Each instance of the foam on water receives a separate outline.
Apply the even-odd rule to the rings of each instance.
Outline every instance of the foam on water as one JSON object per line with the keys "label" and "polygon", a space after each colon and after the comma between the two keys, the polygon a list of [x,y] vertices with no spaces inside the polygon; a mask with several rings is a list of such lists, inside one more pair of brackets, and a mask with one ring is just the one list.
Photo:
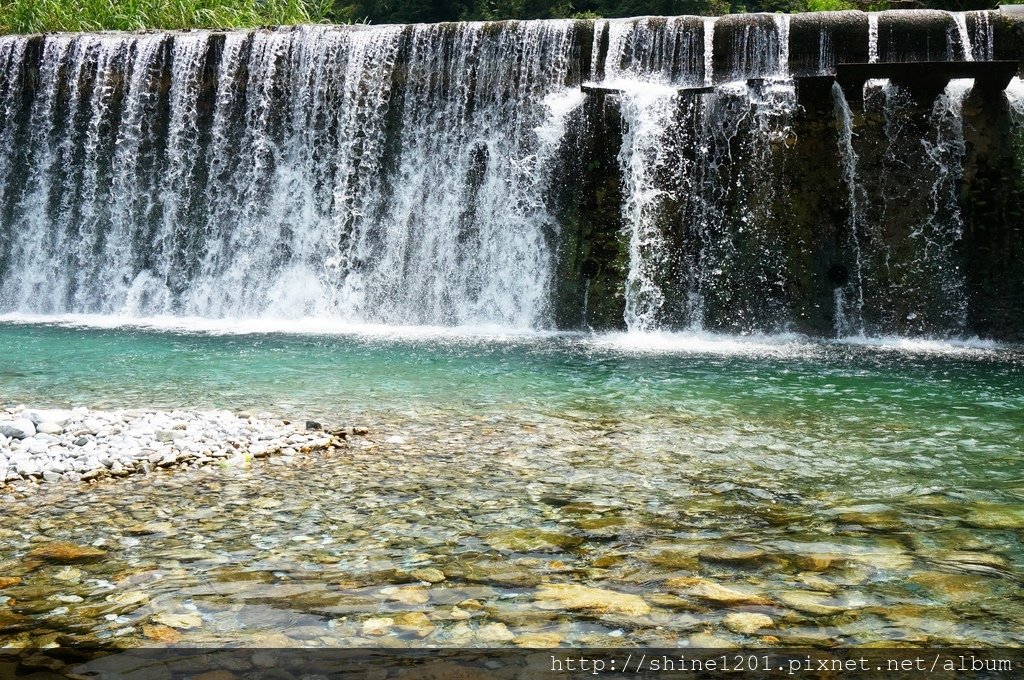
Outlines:
{"label": "foam on water", "polygon": [[21,314],[1,314],[0,326],[30,325],[102,330],[123,329],[172,334],[220,336],[256,336],[263,335],[336,337],[388,342],[469,345],[531,344],[562,340],[572,346],[624,353],[683,355],[753,356],[813,359],[830,345],[854,347],[908,354],[973,355],[1013,349],[1013,345],[977,338],[913,338],[894,336],[867,337],[859,335],[823,340],[797,333],[753,334],[733,334],[692,331],[671,332],[667,331],[590,333],[571,331],[510,330],[496,325],[458,326],[402,326],[345,322],[312,317],[300,319],[215,319],[166,315],[149,317],[85,314],[45,315]]}
{"label": "foam on water", "polygon": [[629,353],[719,355],[792,357],[813,355],[821,346],[812,339],[798,334],[781,334],[769,335],[755,334],[743,336],[698,332],[628,332],[602,334],[594,337],[591,342],[596,347]]}
{"label": "foam on water", "polygon": [[49,325],[88,329],[134,329],[170,333],[237,336],[271,334],[325,336],[344,336],[414,341],[460,341],[475,342],[481,340],[492,342],[535,340],[554,337],[570,337],[582,335],[576,332],[510,329],[494,324],[451,326],[427,325],[397,325],[366,323],[316,317],[291,318],[225,319],[163,315],[146,317],[125,315],[73,314],[42,315],[10,313],[0,315],[0,325],[7,324]]}
{"label": "foam on water", "polygon": [[868,337],[862,336],[853,336],[837,339],[831,342],[839,345],[860,346],[874,349],[894,351],[910,354],[941,354],[976,355],[984,353],[993,353],[1010,348],[1008,344],[974,337],[957,339],[938,338],[934,339],[924,338],[913,338],[894,336]]}

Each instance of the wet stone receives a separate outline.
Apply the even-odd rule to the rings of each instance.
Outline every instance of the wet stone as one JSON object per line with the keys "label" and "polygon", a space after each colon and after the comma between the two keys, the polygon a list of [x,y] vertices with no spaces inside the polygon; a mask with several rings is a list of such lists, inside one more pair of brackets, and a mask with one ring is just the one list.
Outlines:
{"label": "wet stone", "polygon": [[747,612],[732,612],[727,614],[723,621],[724,626],[734,633],[741,634],[750,635],[762,630],[773,626],[774,622],[772,618],[764,614]]}
{"label": "wet stone", "polygon": [[826,554],[810,554],[797,556],[793,558],[794,564],[799,568],[806,571],[823,572],[843,562],[841,556]]}
{"label": "wet stone", "polygon": [[671,593],[653,593],[645,596],[645,598],[650,604],[672,610],[697,612],[704,611],[708,608],[690,599],[683,598]]}
{"label": "wet stone", "polygon": [[202,618],[196,614],[185,614],[161,613],[152,617],[153,622],[160,625],[175,629],[187,630],[199,628],[203,626]]}
{"label": "wet stone", "polygon": [[382,636],[387,634],[396,623],[393,618],[383,617],[377,617],[368,619],[362,623],[361,632],[363,635],[374,636]]}
{"label": "wet stone", "polygon": [[165,625],[156,624],[142,625],[142,633],[148,639],[158,642],[173,644],[182,639],[182,634],[173,628]]}
{"label": "wet stone", "polygon": [[491,623],[480,626],[475,635],[477,641],[486,644],[504,643],[509,642],[514,639],[514,635],[507,627],[504,623]]}
{"label": "wet stone", "polygon": [[504,561],[475,561],[468,564],[453,565],[445,568],[446,574],[471,582],[517,587],[527,587],[536,585],[541,582],[541,576],[534,570],[529,569]]}
{"label": "wet stone", "polygon": [[419,569],[415,569],[410,572],[412,578],[430,583],[439,583],[445,580],[445,575],[441,570],[432,568],[423,568]]}
{"label": "wet stone", "polygon": [[796,610],[814,615],[834,615],[844,613],[848,609],[834,602],[830,594],[811,591],[788,591],[780,594],[779,599],[780,603]]}
{"label": "wet stone", "polygon": [[966,524],[983,529],[1006,530],[1024,529],[1024,509],[1009,508],[1004,506],[988,506],[969,511],[964,520]]}
{"label": "wet stone", "polygon": [[667,588],[677,590],[688,596],[707,601],[725,605],[738,605],[742,604],[757,605],[765,605],[771,603],[768,599],[755,593],[749,593],[725,586],[703,578],[695,577],[693,578],[684,578],[670,579],[664,584]]}
{"label": "wet stone", "polygon": [[512,642],[519,647],[529,649],[542,649],[558,647],[564,639],[561,634],[550,632],[539,632],[537,633],[530,633],[513,637]]}
{"label": "wet stone", "polygon": [[585,610],[600,613],[613,613],[631,616],[640,616],[650,612],[650,605],[641,597],[636,595],[572,584],[545,584],[540,586],[535,596],[541,604],[553,604],[568,610]]}
{"label": "wet stone", "polygon": [[765,551],[754,546],[735,544],[727,544],[714,546],[701,550],[700,555],[700,559],[715,562],[742,563],[751,563],[759,561],[766,555]]}
{"label": "wet stone", "polygon": [[402,612],[394,615],[394,625],[399,631],[410,632],[419,637],[424,637],[430,634],[437,627],[426,614],[419,612]]}
{"label": "wet stone", "polygon": [[521,553],[538,552],[558,552],[570,549],[580,544],[583,539],[565,534],[550,531],[527,529],[516,529],[493,533],[485,539],[488,545],[501,551]]}
{"label": "wet stone", "polygon": [[58,564],[74,564],[95,562],[102,559],[108,554],[104,551],[96,548],[61,542],[54,542],[34,548],[28,553],[27,558]]}

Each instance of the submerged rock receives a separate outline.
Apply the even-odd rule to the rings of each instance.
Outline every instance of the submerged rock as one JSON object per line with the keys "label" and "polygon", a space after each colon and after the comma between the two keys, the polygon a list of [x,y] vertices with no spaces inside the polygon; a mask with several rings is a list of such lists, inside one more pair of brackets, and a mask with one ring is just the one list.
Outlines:
{"label": "submerged rock", "polygon": [[738,544],[727,544],[714,546],[700,551],[700,559],[717,562],[740,563],[754,562],[762,559],[766,555],[765,551],[754,546]]}
{"label": "submerged rock", "polygon": [[413,633],[419,637],[425,637],[431,633],[436,627],[426,614],[419,612],[402,612],[395,615],[393,620],[395,628],[401,631]]}
{"label": "submerged rock", "polygon": [[142,625],[142,632],[145,637],[151,640],[170,644],[174,644],[182,639],[182,634],[173,628],[165,625],[157,624]]}
{"label": "submerged rock", "polygon": [[545,584],[540,586],[535,596],[538,601],[548,604],[554,604],[568,610],[585,610],[602,614],[607,613],[631,616],[641,616],[650,612],[651,607],[641,596],[572,584]]}
{"label": "submerged rock", "polygon": [[985,576],[939,572],[923,572],[911,576],[909,580],[913,583],[923,586],[929,593],[938,599],[945,602],[965,603],[981,599],[992,594],[990,578]]}
{"label": "submerged rock", "polygon": [[31,550],[28,554],[27,558],[58,564],[69,564],[94,562],[102,559],[107,555],[106,551],[91,547],[79,546],[74,544],[61,542],[55,542],[40,546]]}
{"label": "submerged rock", "polygon": [[489,560],[482,560],[463,564],[446,566],[445,571],[455,577],[474,583],[483,583],[497,585],[517,587],[530,587],[541,583],[541,577],[537,572],[507,561]]}
{"label": "submerged rock", "polygon": [[418,580],[430,583],[438,583],[443,581],[446,579],[445,575],[441,570],[433,568],[423,568],[419,569],[415,569],[410,572],[410,576]]}
{"label": "submerged rock", "polygon": [[551,531],[536,529],[516,529],[493,533],[485,538],[486,543],[497,550],[508,552],[557,552],[570,549],[582,543],[582,539],[569,535]]}
{"label": "submerged rock", "polygon": [[511,641],[515,636],[507,627],[504,623],[491,623],[482,626],[478,629],[475,636],[478,641],[486,644],[491,643],[502,643]]}
{"label": "submerged rock", "polygon": [[517,636],[512,639],[512,643],[522,648],[531,649],[541,649],[558,647],[564,639],[562,635],[551,632],[541,632],[537,633],[529,633]]}
{"label": "submerged rock", "polygon": [[773,619],[765,614],[744,612],[732,612],[727,615],[723,622],[726,628],[735,633],[742,634],[753,634],[760,630],[772,627],[774,623]]}
{"label": "submerged rock", "polygon": [[968,513],[964,520],[966,524],[983,529],[1010,530],[1024,528],[1024,509],[1001,506],[992,506],[975,509]]}
{"label": "submerged rock", "polygon": [[188,613],[184,614],[166,613],[161,613],[151,617],[154,623],[176,629],[182,629],[186,630],[199,628],[203,626],[203,621],[199,615]]}
{"label": "submerged rock", "polygon": [[386,635],[395,624],[395,619],[387,617],[376,617],[365,620],[362,624],[361,631],[362,635],[375,636],[381,636]]}
{"label": "submerged rock", "polygon": [[788,591],[779,595],[779,601],[783,604],[798,611],[815,615],[834,615],[844,613],[848,608],[833,603],[830,594],[811,591]]}
{"label": "submerged rock", "polygon": [[820,572],[825,571],[836,565],[840,564],[843,560],[842,556],[827,554],[816,553],[818,554],[800,555],[793,558],[794,564],[801,569],[807,571]]}
{"label": "submerged rock", "polygon": [[769,600],[762,596],[736,590],[703,578],[695,577],[693,578],[679,578],[666,580],[666,587],[682,591],[689,596],[704,600],[721,604],[732,605],[740,604],[763,605],[769,604]]}

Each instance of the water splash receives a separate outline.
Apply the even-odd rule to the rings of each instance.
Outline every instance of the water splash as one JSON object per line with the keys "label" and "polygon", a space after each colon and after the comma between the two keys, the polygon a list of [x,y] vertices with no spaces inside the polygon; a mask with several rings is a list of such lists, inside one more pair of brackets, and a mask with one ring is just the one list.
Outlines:
{"label": "water splash", "polygon": [[1017,116],[1024,116],[1024,81],[1019,77],[1014,77],[1004,92],[1012,110]]}

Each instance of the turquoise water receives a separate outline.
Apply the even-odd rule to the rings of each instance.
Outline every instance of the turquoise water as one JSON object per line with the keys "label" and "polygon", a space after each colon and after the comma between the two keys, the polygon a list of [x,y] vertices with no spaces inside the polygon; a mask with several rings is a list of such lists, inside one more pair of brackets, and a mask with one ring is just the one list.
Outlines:
{"label": "turquoise water", "polygon": [[[8,592],[41,627],[75,626],[93,639],[145,640],[141,627],[160,613],[198,613],[207,624],[186,634],[184,642],[279,645],[282,616],[323,645],[379,644],[366,621],[412,609],[430,614],[430,632],[396,629],[386,634],[407,644],[479,644],[486,626],[501,622],[515,635],[543,632],[570,644],[823,644],[899,641],[926,644],[1024,644],[1024,608],[1016,598],[1024,571],[1024,355],[1018,347],[891,340],[828,344],[795,337],[721,338],[686,336],[481,335],[372,329],[348,334],[224,333],[5,322],[0,328],[0,401],[99,407],[219,407],[370,427],[370,434],[341,457],[315,457],[291,466],[195,471],[103,482],[73,494],[59,487],[6,503],[7,554],[23,554],[34,534],[60,540],[100,540],[119,551],[92,576],[131,590],[135,572],[160,575],[145,587],[154,599],[110,621],[88,617],[110,612],[110,592],[85,586],[70,591],[85,603],[52,613],[67,590],[58,572],[38,571]],[[579,584],[638,595],[652,610],[634,615],[599,615],[549,598],[542,583]],[[406,601],[393,593],[414,567],[441,568],[449,578]],[[753,641],[724,624],[736,609],[766,614],[774,620],[770,635]],[[739,604],[710,600],[701,579],[745,592],[751,598]],[[139,537],[121,529],[140,520],[175,524],[176,530]],[[447,613],[461,598],[484,603],[466,623]],[[181,561],[175,554],[198,549],[202,555]]]}
{"label": "turquoise water", "polygon": [[948,420],[987,423],[1008,436],[1021,436],[1019,413],[1024,403],[1024,353],[1016,348],[893,341],[864,345],[814,342],[797,338],[714,338],[690,336],[522,336],[396,335],[224,334],[0,323],[0,354],[6,358],[0,373],[0,388],[5,399],[102,406],[129,406],[258,408],[274,412],[340,414],[423,408],[457,413],[462,410],[554,414],[572,412],[670,417],[674,414],[725,415],[753,420],[780,418],[831,426],[874,418],[926,423]]}

